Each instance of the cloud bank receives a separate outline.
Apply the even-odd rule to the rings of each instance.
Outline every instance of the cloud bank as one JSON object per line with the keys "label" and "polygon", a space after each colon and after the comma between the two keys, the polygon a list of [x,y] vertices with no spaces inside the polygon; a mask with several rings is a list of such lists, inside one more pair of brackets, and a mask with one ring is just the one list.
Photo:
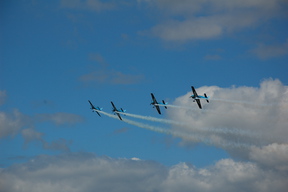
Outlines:
{"label": "cloud bank", "polygon": [[156,9],[157,12],[162,14],[162,21],[151,28],[148,33],[149,33],[166,41],[172,41],[185,42],[193,40],[209,39],[216,38],[229,33],[253,27],[277,16],[285,14],[285,7],[287,7],[287,1],[281,0],[252,0],[236,1],[222,0],[218,1],[210,0],[181,0],[177,1],[169,0],[139,0],[140,4],[146,4],[152,8]]}
{"label": "cloud bank", "polygon": [[1,111],[0,112],[0,138],[8,136],[14,136],[24,127],[31,126],[32,123],[30,118],[19,111],[19,110],[16,109],[9,113]]}
{"label": "cloud bank", "polygon": [[[13,137],[20,134],[24,140],[24,146],[26,146],[30,143],[35,141],[41,144],[43,149],[50,150],[57,150],[66,152],[70,151],[69,146],[72,143],[62,138],[58,139],[49,143],[44,138],[44,133],[37,131],[37,127],[39,123],[46,122],[50,122],[58,126],[64,126],[68,125],[70,126],[83,121],[83,117],[76,114],[67,113],[63,112],[53,113],[48,113],[36,114],[33,116],[31,116],[24,114],[17,109],[15,109],[10,112],[0,111],[0,139],[7,137]],[[5,91],[0,91],[0,99],[1,101],[1,93],[5,93],[5,94],[2,94],[2,97],[7,96]]]}
{"label": "cloud bank", "polygon": [[258,57],[263,60],[275,57],[283,56],[288,54],[288,40],[286,40],[286,42],[282,44],[272,44],[274,45],[259,44],[258,47],[250,51],[253,53]]}
{"label": "cloud bank", "polygon": [[[182,126],[175,126],[171,129],[189,135],[197,134],[202,137],[201,142],[220,147],[226,150],[236,157],[241,157],[250,160],[259,161],[262,165],[275,166],[276,164],[270,162],[266,156],[274,157],[274,161],[278,161],[279,165],[284,168],[288,157],[287,151],[288,143],[287,137],[288,131],[287,127],[288,105],[288,87],[283,85],[279,80],[268,79],[261,83],[259,88],[251,87],[238,87],[222,88],[215,86],[196,88],[199,95],[206,93],[212,97],[208,105],[205,100],[202,100],[203,110],[198,109],[196,104],[189,97],[192,93],[190,92],[177,98],[173,104],[179,107],[169,110],[169,116],[172,120],[186,123]],[[193,140],[193,137],[182,137],[182,145],[194,145],[199,140]],[[218,129],[223,131],[216,132]]]}
{"label": "cloud bank", "polygon": [[100,84],[121,85],[128,85],[135,84],[139,83],[144,80],[144,76],[140,74],[134,75],[136,74],[130,74],[124,73],[121,71],[119,71],[112,69],[102,56],[102,55],[97,53],[95,54],[90,54],[89,59],[95,62],[99,65],[97,69],[90,70],[90,72],[83,75],[82,75],[78,78],[80,82],[84,83],[85,85],[96,84],[94,83]]}
{"label": "cloud bank", "polygon": [[111,2],[105,2],[98,0],[61,0],[61,2],[60,3],[62,8],[72,9],[77,10],[85,10],[99,12],[103,11],[112,10],[116,8],[116,4]]}
{"label": "cloud bank", "polygon": [[[187,191],[225,191],[251,191],[268,192],[272,191],[283,192],[288,189],[288,144],[287,140],[288,88],[278,80],[269,79],[262,82],[259,87],[238,87],[222,88],[215,86],[207,86],[196,88],[199,94],[207,93],[211,98],[209,105],[202,100],[203,110],[199,109],[190,97],[191,91],[177,98],[171,106],[168,111],[173,126],[170,131],[172,135],[177,132],[182,134],[173,135],[182,139],[182,145],[193,145],[198,142],[202,142],[222,148],[230,153],[236,159],[222,159],[205,168],[197,168],[190,164],[182,162],[170,167],[151,161],[141,160],[136,157],[129,159],[118,159],[106,157],[100,157],[90,153],[70,153],[66,147],[69,143],[61,139],[50,144],[43,142],[43,147],[49,149],[55,148],[68,152],[57,156],[42,155],[22,164],[16,164],[0,170],[0,185],[2,191],[72,191],[76,192],[81,191],[156,191],[160,192]],[[42,140],[42,134],[28,128],[21,131],[29,143],[35,139]],[[240,156],[243,161],[235,160]],[[161,119],[152,118],[153,121]],[[199,135],[198,139],[194,135]]]}
{"label": "cloud bank", "polygon": [[6,91],[1,91],[0,89],[0,106],[3,105],[7,96],[6,93]]}
{"label": "cloud bank", "polygon": [[230,159],[225,159],[218,161],[215,165],[202,169],[198,169],[186,163],[180,163],[174,166],[168,168],[158,163],[151,161],[144,161],[137,158],[129,159],[114,159],[107,157],[99,157],[89,153],[71,153],[57,156],[40,156],[26,163],[13,166],[9,168],[0,170],[0,185],[2,191],[12,191],[16,192],[25,191],[40,191],[44,192],[57,191],[70,191],[77,192],[84,191],[89,192],[95,191],[124,192],[137,191],[142,192],[158,191],[156,192],[193,191],[204,191],[208,192],[217,191],[230,192],[251,191],[266,192],[275,191],[282,192],[286,191],[288,184],[287,173],[268,171],[262,169],[254,163],[246,162],[236,162]]}
{"label": "cloud bank", "polygon": [[102,70],[97,70],[81,76],[79,78],[80,81],[87,84],[88,83],[108,84],[117,85],[123,85],[136,84],[142,81],[145,78],[141,75],[127,74],[125,74],[119,71],[110,70],[100,69]]}

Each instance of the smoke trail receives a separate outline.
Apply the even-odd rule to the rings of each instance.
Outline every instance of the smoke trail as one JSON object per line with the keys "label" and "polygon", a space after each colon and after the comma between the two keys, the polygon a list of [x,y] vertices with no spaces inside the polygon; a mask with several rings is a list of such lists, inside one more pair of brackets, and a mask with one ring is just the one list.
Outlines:
{"label": "smoke trail", "polygon": [[[179,132],[166,129],[154,126],[153,126],[146,124],[134,121],[126,119],[123,119],[123,121],[129,124],[134,125],[138,127],[143,128],[157,132],[166,134],[174,136],[179,137],[185,138],[191,140],[191,139],[196,142],[196,141],[200,141],[201,136],[199,134],[198,136],[194,135],[190,135],[184,134]],[[204,138],[201,139],[204,140]]]}
{"label": "smoke trail", "polygon": [[154,105],[166,107],[165,106],[167,107],[176,108],[184,109],[195,110],[199,111],[198,110],[198,108],[193,108],[184,106],[180,106],[168,104],[163,105],[165,104],[156,104]]}
{"label": "smoke trail", "polygon": [[[153,131],[170,135],[177,137],[179,137],[192,142],[202,142],[208,145],[215,145],[221,147],[229,148],[230,147],[234,148],[235,147],[239,148],[240,147],[250,147],[251,145],[246,143],[234,142],[229,142],[224,140],[220,140],[217,137],[213,136],[209,138],[209,137],[199,134],[195,133],[191,134],[192,133],[188,133],[165,129],[160,127],[150,125],[122,118],[124,123],[125,122],[138,127],[147,129]],[[112,118],[118,119],[118,117],[114,115],[107,113],[103,111],[98,111],[101,113]]]}
{"label": "smoke trail", "polygon": [[244,147],[246,148],[251,147],[251,145],[246,143],[234,142],[230,142],[222,140],[217,139],[219,138],[210,137],[206,137],[202,135],[194,133],[193,134],[189,133],[180,132],[172,130],[168,130],[163,128],[158,127],[149,125],[134,121],[126,119],[123,119],[123,121],[129,124],[134,125],[138,127],[147,129],[153,131],[170,135],[194,142],[202,142],[208,145],[214,145],[219,146],[225,148],[240,148]]}
{"label": "smoke trail", "polygon": [[97,111],[100,113],[112,118],[119,119],[118,117],[112,114],[104,112],[105,111]]}
{"label": "smoke trail", "polygon": [[119,113],[121,114],[136,118],[150,121],[163,123],[176,125],[179,126],[183,126],[188,127],[196,131],[203,132],[210,132],[227,134],[242,135],[251,136],[255,136],[255,134],[253,134],[249,131],[250,132],[246,131],[237,129],[219,128],[202,128],[192,127],[191,124],[180,122],[177,121],[164,119],[152,117],[150,116],[145,116],[128,113]]}
{"label": "smoke trail", "polygon": [[164,106],[174,108],[184,109],[191,110],[203,113],[206,112],[212,113],[219,114],[217,111],[217,113],[213,110],[206,109],[202,109],[196,108],[196,104],[195,107],[194,109],[194,107],[182,106],[168,104],[162,105],[164,104],[154,104],[160,106]]}
{"label": "smoke trail", "polygon": [[[209,101],[218,101],[222,102],[227,103],[242,104],[250,106],[253,105],[251,106],[263,107],[274,106],[271,104],[262,104],[256,103],[245,101],[235,100],[227,99],[213,98],[209,98]],[[198,108],[194,108],[185,106],[180,106],[168,104],[154,104],[160,106],[165,106],[173,108],[178,108],[182,109],[195,110],[199,112]],[[215,113],[213,110],[206,109],[202,109],[199,111],[204,112],[206,112],[204,111]],[[276,103],[275,104],[276,106]]]}
{"label": "smoke trail", "polygon": [[164,119],[152,117],[150,116],[145,116],[134,114],[124,112],[126,113],[124,113],[118,112],[121,114],[132,117],[145,120],[156,122],[164,123],[169,124],[173,124],[183,126],[187,125],[187,124],[171,120]]}
{"label": "smoke trail", "polygon": [[[153,126],[146,124],[134,121],[123,118],[122,117],[124,123],[125,122],[129,124],[134,125],[138,127],[143,128],[157,132],[162,133],[168,134],[169,135],[181,137],[186,137],[187,139],[187,134],[183,134],[175,132],[176,131],[169,130],[162,128],[154,126]],[[117,119],[119,118],[114,115],[110,114],[103,111],[98,111],[101,113],[109,117]],[[199,139],[197,137],[193,136],[194,137],[189,137],[189,139],[193,138],[195,141],[199,141]],[[134,114],[129,114],[125,113],[127,115],[132,115]],[[139,117],[141,116],[139,115],[134,115]],[[120,113],[123,114],[125,114],[124,113]],[[153,118],[152,116],[151,118]],[[156,117],[155,119],[157,119]]]}
{"label": "smoke trail", "polygon": [[[164,123],[177,125],[180,126],[185,126],[198,131],[203,131],[210,132],[227,134],[242,135],[253,136],[257,136],[257,134],[250,131],[240,130],[241,129],[225,128],[200,128],[192,127],[191,124],[184,123],[171,120],[161,119],[157,118],[138,115],[125,113],[128,116],[152,121]],[[200,109],[194,109],[189,107],[173,105],[165,105],[157,104],[155,105],[179,108],[192,110],[203,111],[212,111],[203,109],[199,110]],[[216,114],[220,114],[217,112],[217,113],[213,112]]]}
{"label": "smoke trail", "polygon": [[211,98],[213,99],[208,99],[212,101],[217,101],[229,103],[241,104],[250,105],[263,107],[272,106],[271,104],[262,104],[250,102],[237,100],[225,99],[215,98]]}

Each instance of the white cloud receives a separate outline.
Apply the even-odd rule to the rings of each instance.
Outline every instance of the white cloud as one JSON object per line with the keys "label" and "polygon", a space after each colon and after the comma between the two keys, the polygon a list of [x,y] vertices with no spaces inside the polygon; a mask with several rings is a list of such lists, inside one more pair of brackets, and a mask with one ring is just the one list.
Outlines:
{"label": "white cloud", "polygon": [[0,138],[3,137],[11,135],[15,135],[21,132],[27,143],[28,142],[34,140],[41,137],[41,133],[39,133],[32,128],[35,127],[35,123],[45,121],[49,121],[59,126],[62,125],[70,125],[81,122],[83,121],[83,117],[80,116],[76,114],[65,113],[43,114],[36,114],[34,118],[33,118],[22,113],[19,110],[15,109],[12,113],[8,113],[6,112],[0,111]]}
{"label": "white cloud", "polygon": [[106,61],[101,54],[97,53],[91,53],[89,56],[89,60],[95,61],[101,65],[103,67],[109,66],[109,65]]}
{"label": "white cloud", "polygon": [[21,113],[19,110],[15,109],[12,113],[8,113],[1,111],[0,112],[0,138],[3,137],[11,135],[16,135],[22,128],[26,126],[30,126],[32,124],[31,119],[27,116]]}
{"label": "white cloud", "polygon": [[62,125],[70,125],[81,122],[83,121],[83,117],[80,116],[76,114],[67,113],[61,112],[57,112],[59,113],[49,114],[37,114],[35,117],[36,120],[39,121],[48,121],[52,122],[57,125],[59,126]]}
{"label": "white cloud", "polygon": [[158,0],[152,1],[148,0],[138,1],[140,2],[144,2],[153,7],[158,7],[157,12],[161,13],[165,15],[163,21],[153,27],[150,31],[151,34],[167,41],[175,41],[186,42],[192,40],[215,38],[231,32],[248,28],[256,25],[285,12],[285,7],[287,7],[287,2],[280,0],[246,0],[242,1],[238,0],[231,1],[227,0],[213,1],[215,0],[182,0],[178,1],[168,0]]}
{"label": "white cloud", "polygon": [[[241,162],[231,159],[223,159],[208,167],[199,169],[187,163],[180,163],[171,167],[166,167],[156,162],[141,160],[137,158],[127,159],[115,159],[107,157],[98,157],[89,153],[70,153],[57,156],[40,156],[26,163],[0,169],[0,186],[3,191],[70,191],[126,191],[150,191],[167,192],[180,191],[184,192],[192,191],[232,191],[236,192],[247,191],[269,192],[274,191],[285,192],[288,187],[288,179],[287,175],[288,165],[287,125],[288,107],[288,87],[284,85],[278,80],[269,79],[262,82],[259,87],[238,87],[222,88],[215,86],[206,86],[195,89],[201,96],[205,91],[211,98],[209,105],[202,100],[203,110],[199,109],[190,97],[191,91],[177,98],[167,111],[174,122],[180,122],[177,126],[173,127],[171,133],[178,132],[177,137],[182,137],[182,143],[186,145],[195,144],[195,142],[202,142],[221,147],[236,156],[246,157],[245,162]],[[41,141],[43,148],[51,150],[59,150],[69,152],[69,141],[61,139],[48,143],[43,140],[43,134],[31,128],[22,129],[22,134],[26,141]],[[27,125],[25,116],[16,110],[13,114],[0,113],[0,125],[5,125],[14,129],[16,133],[20,131],[22,125]],[[60,124],[65,124],[71,120],[70,114],[59,122],[59,114],[42,114],[40,119]],[[196,140],[189,135],[197,136]],[[18,123],[12,124],[16,118]],[[11,133],[0,134],[6,135]]]}
{"label": "white cloud", "polygon": [[218,60],[222,59],[220,55],[214,54],[216,55],[206,55],[204,58],[204,59],[209,60]]}
{"label": "white cloud", "polygon": [[265,10],[271,12],[275,12],[281,5],[285,4],[285,0],[243,0],[241,1],[237,0],[233,1],[225,0],[220,0],[216,1],[210,0],[180,0],[176,1],[172,0],[138,0],[138,2],[145,2],[152,6],[156,5],[160,9],[164,11],[169,11],[169,15],[170,14],[174,15],[181,14],[189,15],[202,12],[207,13],[215,13],[223,11],[233,11],[237,12],[238,9],[245,9],[247,8],[255,10],[261,11]]}
{"label": "white cloud", "polygon": [[[69,146],[72,142],[61,138],[50,143],[46,141],[43,137],[45,133],[38,132],[35,128],[37,124],[42,121],[48,121],[52,122],[57,125],[65,125],[69,124],[69,125],[81,122],[84,119],[80,116],[75,114],[66,113],[44,114],[36,114],[34,118],[25,114],[21,113],[18,109],[14,109],[11,113],[0,111],[0,139],[4,137],[14,136],[20,133],[24,140],[24,146],[26,146],[30,143],[36,141],[40,142],[43,148],[49,150],[57,150],[66,152],[70,151]],[[1,101],[1,93],[5,93],[2,95],[6,96],[6,92],[0,92],[0,99]]]}
{"label": "white cloud", "polygon": [[0,107],[3,103],[4,104],[6,97],[7,97],[5,89],[4,91],[2,91],[0,89]]}
{"label": "white cloud", "polygon": [[258,57],[261,59],[267,59],[275,57],[283,56],[288,54],[288,40],[286,40],[286,42],[282,44],[267,45],[263,44],[259,44],[258,47],[250,51],[253,53]]}
{"label": "white cloud", "polygon": [[286,191],[288,184],[287,173],[262,169],[254,163],[246,162],[239,162],[229,159],[224,159],[217,162],[213,165],[206,168],[198,169],[186,163],[180,163],[171,167],[166,167],[160,164],[150,161],[126,159],[114,159],[107,157],[98,157],[92,154],[86,153],[70,153],[57,156],[40,156],[26,163],[13,166],[0,170],[0,181],[1,189],[5,191],[12,191],[16,192],[21,191],[40,191],[44,192],[49,191],[71,191],[76,192],[84,191],[88,192],[97,191],[115,191],[119,192],[123,191],[127,192],[132,191],[146,192],[150,191],[167,192],[182,191],[180,192],[197,191],[204,191],[208,192],[217,191],[229,192],[252,191],[264,192],[273,191],[282,192]]}
{"label": "white cloud", "polygon": [[[261,189],[259,185],[264,184],[265,179],[269,178],[274,174],[268,175],[263,177],[263,172],[256,165],[252,163],[248,163],[236,162],[230,159],[224,159],[219,161],[214,165],[208,168],[204,169],[197,169],[184,163],[179,164],[171,168],[169,171],[168,177],[165,181],[165,187],[163,191],[177,191],[177,189],[182,189],[179,191],[191,191],[192,188],[195,191],[236,191],[264,191],[269,188],[265,188],[265,190]],[[273,178],[275,183],[271,185],[279,187]],[[282,183],[282,190],[284,185],[286,184]]]}
{"label": "white cloud", "polygon": [[192,19],[183,21],[171,20],[162,24],[160,24],[156,26],[151,29],[152,34],[161,38],[165,40],[172,41],[182,41],[196,39],[208,39],[217,37],[222,34],[222,27],[220,26],[211,19],[209,18],[194,18],[196,19]]}
{"label": "white cloud", "polygon": [[25,146],[34,141],[39,141],[42,145],[43,149],[49,150],[53,150],[65,152],[69,152],[70,150],[69,145],[73,142],[69,141],[69,142],[66,140],[62,138],[55,140],[50,143],[48,142],[43,139],[44,133],[39,132],[33,129],[34,128],[29,128],[27,129],[23,129],[21,133],[22,133],[22,137],[24,138],[25,142]]}
{"label": "white cloud", "polygon": [[259,148],[261,147],[254,147],[256,146],[251,147],[250,155],[250,159],[256,161],[261,165],[263,165],[266,167],[273,167],[279,170],[288,171],[288,144],[280,144],[274,143],[269,145]]}
{"label": "white cloud", "polygon": [[116,5],[115,3],[109,2],[104,2],[100,0],[61,0],[61,7],[64,8],[74,9],[81,10],[85,10],[94,11],[98,12],[103,11],[115,9]]}
{"label": "white cloud", "polygon": [[[178,108],[172,108],[166,111],[172,120],[183,123],[183,126],[174,126],[173,130],[178,132],[185,133],[186,137],[182,137],[182,143],[186,145],[194,144],[196,142],[203,142],[220,147],[228,151],[233,155],[239,155],[248,158],[252,146],[262,147],[273,143],[277,144],[288,143],[287,137],[288,131],[287,127],[288,105],[288,87],[283,85],[279,80],[274,80],[270,79],[262,82],[259,88],[251,87],[240,87],[222,88],[215,86],[208,87],[208,86],[197,88],[198,94],[202,95],[206,92],[211,98],[209,105],[202,99],[203,108],[201,111],[189,96],[193,93],[190,92],[177,98],[173,104]],[[192,136],[197,135],[196,141]],[[191,140],[189,137],[191,135]]]}
{"label": "white cloud", "polygon": [[141,75],[137,75],[125,74],[119,71],[118,71],[102,69],[100,70],[94,71],[87,74],[83,75],[79,78],[80,81],[84,83],[97,83],[101,84],[105,83],[112,84],[121,85],[134,84],[139,83],[142,79],[143,81],[143,76]]}
{"label": "white cloud", "polygon": [[69,145],[72,144],[72,141],[67,141],[66,139],[60,138],[60,139],[53,141],[50,143],[46,142],[43,138],[41,141],[42,141],[42,145],[44,149],[51,150],[53,150],[65,152],[70,152],[70,150]]}
{"label": "white cloud", "polygon": [[95,53],[97,54],[90,54],[89,59],[95,61],[99,64],[100,64],[100,68],[95,70],[89,70],[92,71],[79,77],[80,81],[86,84],[94,83],[103,84],[108,83],[106,84],[123,85],[134,84],[138,83],[144,79],[144,75],[127,74],[117,70],[109,69],[109,65],[101,55],[102,54]]}
{"label": "white cloud", "polygon": [[21,132],[26,144],[32,141],[37,140],[42,140],[43,133],[38,132],[36,131],[32,128],[27,128],[29,129],[23,129],[22,132]]}
{"label": "white cloud", "polygon": [[143,81],[143,76],[141,75],[128,75],[121,72],[114,72],[111,77],[112,77],[111,82],[113,84],[134,84],[139,83],[142,79]]}
{"label": "white cloud", "polygon": [[138,161],[142,160],[136,157],[132,157],[134,158],[131,158],[131,160]]}

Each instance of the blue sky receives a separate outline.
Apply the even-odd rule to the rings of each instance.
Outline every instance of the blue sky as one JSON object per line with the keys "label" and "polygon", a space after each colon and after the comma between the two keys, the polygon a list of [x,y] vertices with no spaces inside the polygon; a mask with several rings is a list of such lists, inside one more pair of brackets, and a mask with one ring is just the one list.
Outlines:
{"label": "blue sky", "polygon": [[[56,167],[65,161],[69,170],[83,160],[87,163],[91,160],[106,162],[107,167],[125,163],[125,169],[137,170],[142,165],[159,177],[164,184],[159,187],[156,181],[154,190],[165,191],[171,186],[171,192],[177,186],[184,191],[190,186],[176,180],[174,185],[165,174],[176,174],[186,170],[194,171],[203,176],[203,170],[209,172],[211,177],[204,174],[210,187],[215,185],[207,180],[220,173],[229,178],[236,171],[225,172],[225,166],[231,166],[231,170],[241,165],[244,171],[253,165],[257,174],[278,164],[277,170],[271,178],[280,179],[282,174],[287,174],[287,139],[283,137],[287,132],[287,85],[288,55],[287,4],[284,0],[264,1],[198,1],[140,0],[136,1],[64,0],[53,1],[21,0],[19,1],[1,1],[0,66],[0,169],[14,175],[18,171],[14,166],[24,167],[35,161],[39,170],[44,170],[40,163],[54,163]],[[105,112],[111,113],[111,100],[118,107],[126,109],[128,113],[140,115],[148,120],[139,119],[128,116],[123,118],[146,124],[141,127],[102,114],[101,118],[91,111],[87,100],[91,100],[95,106],[102,107]],[[211,101],[208,105],[202,100],[203,110],[198,109],[189,97],[192,84],[200,94],[206,93],[211,96]],[[167,110],[161,109],[164,114],[160,115],[150,104],[150,93],[154,93],[159,102],[163,99],[171,105]],[[279,184],[275,184],[279,192],[287,186],[285,179]],[[202,190],[197,175],[187,177],[199,185],[198,191]],[[265,161],[267,153],[271,157],[280,154],[277,161]],[[28,178],[23,187],[28,190],[33,185]],[[248,191],[262,190],[252,185],[248,185]],[[13,187],[14,179],[11,185],[4,185],[8,189],[18,191]],[[130,190],[146,191],[131,185]],[[261,177],[255,177],[255,181],[264,182]],[[236,190],[240,185],[230,183]],[[227,183],[219,180],[223,188]],[[59,181],[62,187],[68,183]],[[275,185],[262,187],[266,190]],[[113,173],[105,179],[112,179]],[[171,119],[174,123],[164,123]],[[157,129],[149,130],[149,126]]]}

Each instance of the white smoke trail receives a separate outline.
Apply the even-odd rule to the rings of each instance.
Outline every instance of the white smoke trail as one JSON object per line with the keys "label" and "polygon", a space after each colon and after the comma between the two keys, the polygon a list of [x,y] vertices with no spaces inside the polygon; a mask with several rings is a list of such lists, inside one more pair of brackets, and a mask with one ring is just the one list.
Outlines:
{"label": "white smoke trail", "polygon": [[176,125],[179,126],[183,126],[188,127],[196,131],[203,132],[210,132],[217,133],[230,134],[239,135],[254,136],[255,134],[250,133],[252,132],[243,131],[245,130],[222,128],[199,128],[191,126],[191,124],[180,122],[177,121],[164,119],[152,117],[150,116],[145,116],[128,113],[124,113],[118,112],[121,114],[136,118],[150,121],[163,123]]}
{"label": "white smoke trail", "polygon": [[193,108],[184,106],[180,106],[168,104],[163,105],[165,104],[156,104],[154,105],[166,107],[165,106],[167,107],[176,108],[184,109],[195,110],[199,111],[198,110],[200,109],[196,108]]}
{"label": "white smoke trail", "polygon": [[153,131],[166,134],[171,135],[175,137],[179,137],[192,142],[202,142],[208,145],[214,145],[219,146],[225,148],[235,148],[250,147],[252,146],[246,143],[242,143],[238,142],[239,143],[234,142],[230,142],[222,140],[217,139],[219,138],[210,137],[206,137],[202,135],[194,133],[193,134],[189,133],[180,132],[172,130],[168,130],[163,128],[158,127],[149,125],[142,123],[126,119],[123,119],[123,121],[129,124],[134,125],[138,127],[147,129]]}
{"label": "white smoke trail", "polygon": [[247,148],[252,146],[246,143],[242,143],[238,142],[239,143],[234,142],[230,142],[222,140],[217,139],[219,138],[211,137],[206,137],[202,135],[193,133],[194,134],[188,133],[180,132],[166,129],[154,126],[149,125],[134,121],[126,119],[123,119],[123,121],[129,124],[134,125],[138,127],[147,129],[149,130],[174,136],[174,137],[178,137],[182,138],[191,142],[202,142],[208,145],[219,146],[219,147],[228,148]]}
{"label": "white smoke trail", "polygon": [[173,124],[183,126],[187,125],[184,123],[179,122],[171,120],[164,119],[152,117],[150,116],[145,116],[134,114],[124,112],[126,113],[124,113],[118,112],[121,114],[132,117],[145,120],[156,122],[164,123],[169,124]]}
{"label": "white smoke trail", "polygon": [[[127,118],[122,118],[124,123],[125,122],[138,127],[147,129],[153,131],[182,138],[186,140],[188,140],[192,142],[202,142],[208,145],[216,145],[216,146],[229,148],[230,147],[234,148],[235,147],[239,148],[240,147],[251,147],[251,145],[246,143],[234,142],[230,142],[222,140],[219,140],[219,138],[213,136],[211,137],[210,138],[204,135],[193,133],[194,134],[181,132],[178,131],[170,130],[163,128],[142,123],[126,119]],[[113,118],[118,119],[118,117],[114,115],[107,113],[103,111],[98,111],[101,113],[105,115]]]}
{"label": "white smoke trail", "polygon": [[[236,100],[226,99],[214,98],[210,98],[209,101],[217,101],[226,103],[241,104],[249,106],[264,107],[274,106],[272,105],[274,104],[264,104],[252,102]],[[215,113],[214,110],[204,109],[199,110],[199,108],[194,108],[187,106],[182,106],[167,104],[155,104],[159,106],[164,106],[174,108],[186,109],[190,110],[194,110],[200,112],[208,112]],[[276,106],[276,103],[275,104]]]}
{"label": "white smoke trail", "polygon": [[[163,133],[174,136],[179,137],[180,137],[195,141],[195,142],[200,141],[201,136],[199,134],[198,136],[194,135],[189,135],[185,134],[175,131],[166,129],[159,127],[153,126],[146,124],[130,120],[126,119],[123,119],[123,121],[132,125],[134,125],[138,127],[148,129],[156,132]],[[205,139],[203,138],[202,138],[203,141]]]}
{"label": "white smoke trail", "polygon": [[[163,133],[174,136],[183,137],[187,137],[187,135],[185,134],[178,133],[174,131],[154,126],[153,126],[146,124],[130,120],[126,119],[127,118],[122,118],[123,122],[125,122],[129,124],[134,125],[138,127],[148,129],[156,132]],[[103,111],[98,111],[101,113],[107,116],[112,118],[119,119],[117,116],[107,113]],[[197,137],[193,136],[194,137],[189,137],[189,139],[193,138],[194,141],[199,141],[199,139]],[[123,112],[119,114],[124,114]],[[127,116],[127,113],[124,113],[126,114]],[[138,116],[140,116],[139,114]],[[152,116],[151,118],[153,118]]]}
{"label": "white smoke trail", "polygon": [[98,112],[107,116],[115,119],[119,119],[118,116],[116,116],[112,114],[102,111],[98,111]]}
{"label": "white smoke trail", "polygon": [[250,106],[252,105],[255,106],[262,107],[273,106],[270,104],[263,104],[250,102],[246,101],[235,100],[227,99],[213,98],[208,100],[214,101],[218,101],[227,103],[242,104]]}
{"label": "white smoke trail", "polygon": [[177,105],[165,104],[166,105],[159,104],[155,104],[159,106],[164,106],[172,108],[176,108],[183,109],[191,110],[201,113],[209,112],[210,113],[220,114],[217,112],[217,113],[213,110],[205,109],[200,109],[197,107],[196,107],[197,105],[195,104],[195,108],[187,106],[181,106]]}
{"label": "white smoke trail", "polygon": [[[257,136],[257,134],[250,131],[240,130],[241,129],[225,128],[214,128],[216,127],[210,128],[201,128],[191,127],[191,124],[184,123],[171,120],[166,120],[155,118],[151,117],[147,117],[143,116],[128,114],[132,116],[132,117],[139,118],[148,120],[152,120],[151,118],[155,121],[177,125],[189,127],[189,128],[200,131],[204,131],[218,133],[230,134],[241,135],[253,136],[253,137]],[[215,112],[211,110],[205,109],[197,109],[189,107],[184,106],[180,106],[168,104],[164,105],[160,104],[155,104],[159,106],[164,106],[178,108],[183,109],[194,110],[198,112],[207,112],[211,113],[219,114],[219,112]]]}

